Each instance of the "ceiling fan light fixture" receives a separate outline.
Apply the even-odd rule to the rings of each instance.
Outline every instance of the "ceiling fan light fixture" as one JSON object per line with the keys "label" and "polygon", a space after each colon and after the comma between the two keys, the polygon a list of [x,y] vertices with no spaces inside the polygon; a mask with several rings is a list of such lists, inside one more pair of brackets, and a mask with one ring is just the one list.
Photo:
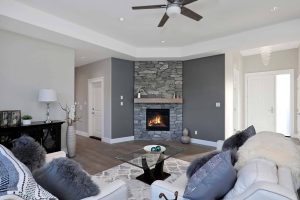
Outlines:
{"label": "ceiling fan light fixture", "polygon": [[176,5],[169,5],[167,8],[166,12],[169,17],[175,17],[181,13],[181,9],[179,5],[175,4]]}

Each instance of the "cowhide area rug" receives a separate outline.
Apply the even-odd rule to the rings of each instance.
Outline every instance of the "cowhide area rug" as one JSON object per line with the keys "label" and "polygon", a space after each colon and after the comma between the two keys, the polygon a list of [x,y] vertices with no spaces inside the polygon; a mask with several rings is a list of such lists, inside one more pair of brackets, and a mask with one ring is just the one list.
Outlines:
{"label": "cowhide area rug", "polygon": [[[135,179],[139,175],[143,174],[143,170],[127,163],[122,164],[114,167],[97,174],[94,176],[97,176],[103,181],[107,183],[113,182],[115,180],[119,179],[125,181],[129,188],[129,200],[150,200],[150,186],[140,181]],[[175,181],[179,176],[186,173],[186,170],[189,164],[190,163],[179,159],[171,158],[164,161],[164,171],[172,175],[165,180],[171,183]]]}

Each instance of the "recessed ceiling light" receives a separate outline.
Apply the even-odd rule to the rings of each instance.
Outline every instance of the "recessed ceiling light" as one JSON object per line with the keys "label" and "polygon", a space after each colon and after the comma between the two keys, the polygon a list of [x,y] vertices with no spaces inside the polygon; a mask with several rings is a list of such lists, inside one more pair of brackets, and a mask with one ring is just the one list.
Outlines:
{"label": "recessed ceiling light", "polygon": [[125,21],[125,18],[124,17],[120,17],[119,19],[121,22]]}
{"label": "recessed ceiling light", "polygon": [[162,40],[161,43],[163,44],[167,41]]}
{"label": "recessed ceiling light", "polygon": [[271,7],[271,12],[276,12],[280,9],[276,6],[275,5],[272,9]]}

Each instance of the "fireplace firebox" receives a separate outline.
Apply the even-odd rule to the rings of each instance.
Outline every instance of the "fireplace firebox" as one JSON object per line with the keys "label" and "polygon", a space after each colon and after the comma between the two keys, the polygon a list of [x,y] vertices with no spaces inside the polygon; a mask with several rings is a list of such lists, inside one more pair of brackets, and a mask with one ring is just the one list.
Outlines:
{"label": "fireplace firebox", "polygon": [[170,129],[170,110],[168,109],[146,109],[146,130],[149,131],[169,131]]}

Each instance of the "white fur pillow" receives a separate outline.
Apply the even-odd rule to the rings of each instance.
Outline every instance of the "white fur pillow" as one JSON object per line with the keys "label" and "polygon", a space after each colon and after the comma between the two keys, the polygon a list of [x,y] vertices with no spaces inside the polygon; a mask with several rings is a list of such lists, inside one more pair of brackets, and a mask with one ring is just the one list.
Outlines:
{"label": "white fur pillow", "polygon": [[246,165],[241,168],[238,173],[238,178],[233,189],[227,193],[227,194],[224,199],[224,200],[228,200],[233,199],[245,192],[250,186],[258,182],[278,183],[277,168],[275,162],[268,160],[260,158],[256,159],[254,159],[249,161]]}
{"label": "white fur pillow", "polygon": [[265,158],[274,161],[279,167],[283,166],[288,167],[291,169],[294,181],[294,185],[298,188],[300,187],[300,147],[294,143],[291,139],[284,136],[282,134],[269,132],[261,132],[250,138],[246,142],[243,146],[241,146],[237,153],[238,160],[234,167],[239,170],[250,160],[256,158]]}

